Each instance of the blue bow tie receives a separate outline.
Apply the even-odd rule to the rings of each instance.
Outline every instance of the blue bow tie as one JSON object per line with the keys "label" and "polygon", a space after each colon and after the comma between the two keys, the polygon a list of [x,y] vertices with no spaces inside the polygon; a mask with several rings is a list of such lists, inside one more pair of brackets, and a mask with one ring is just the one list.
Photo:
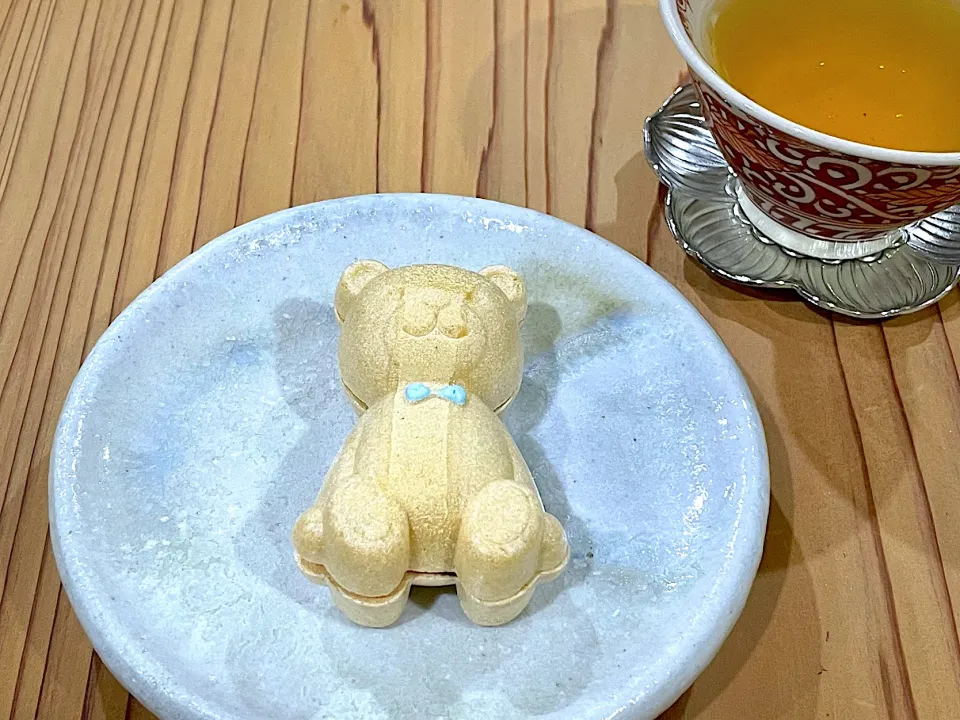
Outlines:
{"label": "blue bow tie", "polygon": [[449,401],[459,406],[463,406],[466,401],[466,391],[462,386],[456,385],[447,385],[433,392],[427,385],[420,383],[410,383],[405,390],[405,397],[408,402],[413,403],[419,402],[431,396],[439,397]]}

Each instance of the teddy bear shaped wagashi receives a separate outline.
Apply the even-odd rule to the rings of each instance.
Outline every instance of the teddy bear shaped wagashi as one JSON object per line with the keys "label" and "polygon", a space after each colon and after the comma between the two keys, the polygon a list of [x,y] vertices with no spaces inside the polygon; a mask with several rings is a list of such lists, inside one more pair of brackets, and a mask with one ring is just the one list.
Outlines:
{"label": "teddy bear shaped wagashi", "polygon": [[528,605],[536,584],[557,577],[566,566],[570,552],[562,524],[545,510],[528,467],[498,415],[518,393],[524,368],[520,329],[526,310],[526,292],[522,277],[505,265],[474,272],[446,265],[416,265],[391,269],[376,261],[357,261],[344,271],[335,294],[335,311],[341,323],[339,362],[344,390],[361,416],[329,470],[315,503],[298,518],[292,533],[296,562],[309,579],[327,584],[339,609],[358,624],[375,627],[389,626],[401,616],[411,585],[455,585],[461,605],[468,618],[479,625],[500,625],[513,619]]}

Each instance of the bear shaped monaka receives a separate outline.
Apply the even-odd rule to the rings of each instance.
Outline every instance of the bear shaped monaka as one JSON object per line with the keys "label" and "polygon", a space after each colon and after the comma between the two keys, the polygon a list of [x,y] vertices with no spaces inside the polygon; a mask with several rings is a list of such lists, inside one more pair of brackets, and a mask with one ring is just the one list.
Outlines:
{"label": "bear shaped monaka", "polygon": [[360,261],[345,269],[336,291],[335,310],[342,325],[338,359],[344,388],[361,416],[330,469],[315,503],[296,521],[293,536],[297,564],[309,579],[327,584],[337,605],[353,622],[379,628],[398,620],[412,585],[455,585],[464,613],[478,625],[500,625],[516,617],[529,602],[536,584],[559,576],[568,561],[569,549],[562,525],[545,510],[527,465],[498,415],[518,393],[524,367],[520,328],[527,307],[523,279],[508,267],[496,266],[476,272],[444,265],[420,265],[391,269],[376,261]]}

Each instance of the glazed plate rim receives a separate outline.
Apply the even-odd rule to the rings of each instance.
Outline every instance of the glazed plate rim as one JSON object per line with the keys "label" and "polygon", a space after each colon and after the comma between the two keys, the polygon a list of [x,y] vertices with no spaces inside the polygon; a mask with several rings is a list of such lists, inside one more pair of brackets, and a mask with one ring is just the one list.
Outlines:
{"label": "glazed plate rim", "polygon": [[759,565],[769,505],[769,469],[766,443],[759,412],[743,374],[713,329],[671,284],[629,252],[589,231],[531,209],[488,200],[441,194],[397,193],[345,197],[284,209],[233,228],[188,256],[151,284],[112,322],[85,359],[67,396],[54,438],[49,471],[49,515],[52,546],[62,582],[76,614],[98,654],[123,685],[160,717],[232,718],[232,714],[217,701],[195,695],[140,642],[131,628],[109,620],[111,612],[109,592],[76,579],[77,541],[61,534],[58,520],[68,504],[58,499],[58,489],[69,486],[73,478],[68,455],[77,438],[69,432],[82,413],[82,404],[89,388],[97,386],[108,359],[125,352],[119,337],[151,310],[152,299],[208,258],[257,232],[266,234],[306,211],[316,214],[340,211],[354,203],[363,206],[394,202],[414,208],[425,202],[456,212],[470,211],[492,217],[525,218],[528,224],[551,225],[634,264],[636,272],[660,292],[678,302],[678,312],[691,314],[700,325],[705,339],[713,342],[728,365],[726,375],[741,385],[735,389],[744,400],[745,412],[752,418],[753,444],[757,451],[757,474],[746,481],[743,497],[751,496],[763,512],[752,528],[743,522],[743,511],[737,515],[737,541],[724,573],[704,600],[710,611],[697,614],[696,632],[687,634],[676,645],[687,661],[671,665],[655,687],[642,693],[639,707],[627,702],[620,710],[627,713],[663,712],[708,666],[741,613]]}

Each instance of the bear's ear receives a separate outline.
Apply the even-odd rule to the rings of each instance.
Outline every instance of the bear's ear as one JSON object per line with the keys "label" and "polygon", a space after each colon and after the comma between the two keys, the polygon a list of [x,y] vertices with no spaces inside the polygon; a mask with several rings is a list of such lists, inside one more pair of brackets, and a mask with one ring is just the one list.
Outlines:
{"label": "bear's ear", "polygon": [[377,261],[369,260],[361,260],[355,262],[345,269],[339,281],[335,295],[335,311],[341,323],[347,318],[358,296],[369,281],[388,270],[387,266]]}
{"label": "bear's ear", "polygon": [[515,271],[507,266],[497,265],[482,269],[479,273],[495,284],[506,296],[516,310],[518,325],[523,322],[527,308],[527,298],[525,284],[521,276]]}

